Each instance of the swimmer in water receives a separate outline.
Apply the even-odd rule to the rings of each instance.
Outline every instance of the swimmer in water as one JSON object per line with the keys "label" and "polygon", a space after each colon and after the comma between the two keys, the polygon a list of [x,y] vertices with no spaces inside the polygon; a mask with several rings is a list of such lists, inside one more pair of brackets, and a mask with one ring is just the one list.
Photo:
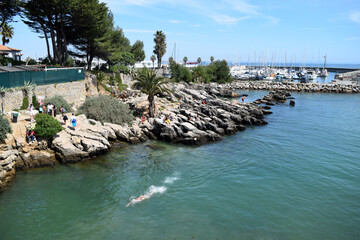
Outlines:
{"label": "swimmer in water", "polygon": [[154,192],[151,192],[150,194],[143,196],[141,196],[135,199],[133,199],[125,206],[128,207],[133,203],[140,202],[151,197],[152,196]]}

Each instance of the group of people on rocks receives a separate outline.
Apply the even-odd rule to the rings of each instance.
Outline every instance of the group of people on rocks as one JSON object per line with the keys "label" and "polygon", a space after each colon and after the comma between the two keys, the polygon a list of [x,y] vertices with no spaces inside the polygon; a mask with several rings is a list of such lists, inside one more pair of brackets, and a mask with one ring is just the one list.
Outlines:
{"label": "group of people on rocks", "polygon": [[[30,125],[26,127],[26,140],[29,145],[30,145],[36,141],[34,140],[38,141],[37,135],[35,131],[35,121],[35,117],[34,119],[35,113],[34,107],[31,103],[28,108],[28,109],[30,116]],[[38,110],[40,114],[48,114],[55,118],[56,118],[57,114],[57,108],[54,103],[50,103],[46,104],[41,101],[39,103],[39,108]],[[66,114],[66,110],[62,105],[59,110],[62,115],[62,121],[63,119],[62,125],[66,125],[68,120],[69,120],[67,115]],[[72,113],[70,120],[73,128],[75,128],[77,124],[77,121],[74,113]]]}
{"label": "group of people on rocks", "polygon": [[[54,103],[50,103],[46,104],[41,101],[40,100],[39,107],[39,113],[46,114],[48,114],[55,118],[56,118],[57,114],[57,108],[55,104]],[[67,121],[69,120],[67,115],[66,114],[66,110],[62,105],[59,110],[62,115],[62,119],[63,121],[62,125],[66,125]],[[33,122],[34,120],[34,108],[32,104],[31,103],[28,109],[30,114],[30,121]],[[76,118],[74,114],[74,112],[71,117],[71,122],[73,127],[76,127]]]}
{"label": "group of people on rocks", "polygon": [[[56,108],[55,104],[51,103],[45,104],[42,102],[40,102],[39,107],[39,113],[46,113],[54,117],[58,116],[57,115],[57,106]],[[62,106],[60,109],[61,114],[62,113],[66,112],[65,111],[65,110]]]}
{"label": "group of people on rocks", "polygon": [[163,117],[163,122],[166,124],[170,125],[172,120],[173,120],[173,116],[170,114],[168,114]]}

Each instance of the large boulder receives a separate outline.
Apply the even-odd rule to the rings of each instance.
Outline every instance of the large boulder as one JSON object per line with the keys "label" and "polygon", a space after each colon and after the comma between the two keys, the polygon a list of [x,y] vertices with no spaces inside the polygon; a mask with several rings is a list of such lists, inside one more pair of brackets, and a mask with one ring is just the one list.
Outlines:
{"label": "large boulder", "polygon": [[52,150],[48,149],[50,150],[40,150],[42,151],[36,150],[30,150],[29,152],[25,153],[24,152],[20,153],[20,157],[16,159],[16,169],[24,169],[42,167],[53,167],[55,164],[55,154]]}
{"label": "large boulder", "polygon": [[86,152],[79,149],[72,143],[71,139],[71,135],[64,131],[62,131],[55,136],[53,141],[52,142],[52,149],[56,152],[56,156],[61,162],[66,163],[77,162],[82,160],[85,158],[89,157],[89,153]]}

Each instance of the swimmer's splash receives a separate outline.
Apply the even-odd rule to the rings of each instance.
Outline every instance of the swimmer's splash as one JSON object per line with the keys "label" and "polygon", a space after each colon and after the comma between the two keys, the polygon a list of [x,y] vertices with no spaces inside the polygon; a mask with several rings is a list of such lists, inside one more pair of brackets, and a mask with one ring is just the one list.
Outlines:
{"label": "swimmer's splash", "polygon": [[160,193],[161,194],[165,192],[167,188],[163,186],[158,187],[153,185],[149,187],[149,188],[145,194],[135,199],[133,199],[125,206],[128,207],[131,205],[135,205],[134,204],[142,201],[149,198],[154,194],[156,193]]}

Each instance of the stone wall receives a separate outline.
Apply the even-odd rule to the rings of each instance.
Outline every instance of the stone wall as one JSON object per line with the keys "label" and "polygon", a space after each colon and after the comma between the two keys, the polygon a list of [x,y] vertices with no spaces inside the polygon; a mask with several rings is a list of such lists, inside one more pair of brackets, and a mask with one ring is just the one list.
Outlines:
{"label": "stone wall", "polygon": [[[28,95],[29,99],[29,103],[31,103],[33,94],[47,98],[54,97],[52,96],[58,95],[62,96],[69,104],[73,103],[75,108],[81,105],[85,100],[87,94],[86,90],[92,82],[87,79],[86,80],[64,83],[36,86],[34,89],[30,90]],[[22,104],[24,95],[22,90],[19,89],[6,91],[3,97],[2,102],[3,107],[5,114],[15,109],[19,109]]]}

